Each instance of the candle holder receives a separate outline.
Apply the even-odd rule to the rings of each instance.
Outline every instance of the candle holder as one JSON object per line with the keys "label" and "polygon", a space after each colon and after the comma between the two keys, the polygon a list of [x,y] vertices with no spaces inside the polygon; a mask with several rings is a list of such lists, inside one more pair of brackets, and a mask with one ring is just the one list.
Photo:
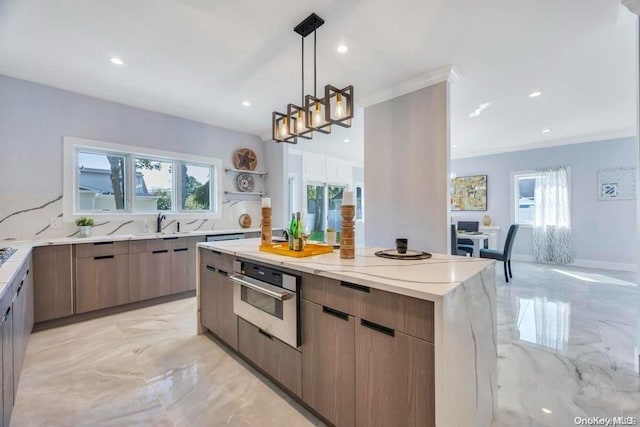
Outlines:
{"label": "candle holder", "polygon": [[354,220],[355,214],[355,205],[341,205],[341,216],[342,220],[341,224],[340,247],[340,258],[347,259],[351,259],[355,258],[355,224]]}
{"label": "candle holder", "polygon": [[272,222],[271,218],[272,212],[272,207],[262,207],[261,237],[261,245],[272,245]]}

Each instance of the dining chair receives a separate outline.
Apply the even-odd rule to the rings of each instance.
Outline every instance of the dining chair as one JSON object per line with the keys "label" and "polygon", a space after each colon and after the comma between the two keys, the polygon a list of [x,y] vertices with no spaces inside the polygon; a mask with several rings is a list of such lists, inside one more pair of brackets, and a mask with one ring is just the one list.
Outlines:
{"label": "dining chair", "polygon": [[473,252],[473,247],[468,247],[457,244],[457,233],[455,224],[451,224],[451,254],[461,256],[472,256]]}
{"label": "dining chair", "polygon": [[512,224],[509,229],[503,250],[502,251],[491,249],[480,249],[480,257],[485,258],[503,261],[504,273],[506,282],[509,283],[509,277],[513,278],[511,268],[511,254],[516,234],[519,228],[519,224]]}
{"label": "dining chair", "polygon": [[[479,221],[458,221],[458,230],[463,230],[469,232],[479,232]],[[460,245],[469,246],[473,249],[474,244],[472,240],[468,239],[458,239],[458,244]]]}

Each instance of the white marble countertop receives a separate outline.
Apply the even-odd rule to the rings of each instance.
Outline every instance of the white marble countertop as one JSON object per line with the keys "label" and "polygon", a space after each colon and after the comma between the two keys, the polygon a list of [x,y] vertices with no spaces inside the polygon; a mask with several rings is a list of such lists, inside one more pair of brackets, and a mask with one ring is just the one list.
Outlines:
{"label": "white marble countertop", "polygon": [[56,245],[77,244],[101,242],[106,241],[117,241],[140,240],[176,237],[190,237],[255,232],[261,231],[261,228],[247,228],[241,229],[200,230],[176,233],[168,232],[163,233],[99,235],[88,237],[69,237],[36,239],[31,241],[16,241],[10,240],[0,241],[0,247],[11,247],[18,250],[0,267],[0,298],[4,293],[5,287],[9,282],[13,280],[25,260],[30,254],[33,247]]}
{"label": "white marble countertop", "polygon": [[433,254],[432,259],[412,261],[385,259],[375,256],[375,252],[382,248],[357,248],[355,259],[341,259],[337,249],[333,253],[301,258],[286,257],[259,251],[260,239],[247,239],[241,240],[199,243],[198,247],[211,249],[246,259],[258,261],[290,269],[332,278],[431,301],[439,301],[445,295],[467,280],[493,264],[494,260],[454,256],[442,254]]}

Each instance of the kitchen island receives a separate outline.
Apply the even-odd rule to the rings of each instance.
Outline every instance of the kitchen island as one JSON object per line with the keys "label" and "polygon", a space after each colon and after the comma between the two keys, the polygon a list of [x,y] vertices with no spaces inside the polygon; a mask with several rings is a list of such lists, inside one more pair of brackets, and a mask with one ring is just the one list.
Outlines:
{"label": "kitchen island", "polygon": [[[343,425],[490,426],[496,408],[497,364],[496,331],[496,298],[494,261],[436,254],[429,260],[407,261],[385,259],[374,256],[375,248],[357,249],[355,259],[340,259],[338,252],[306,258],[292,258],[260,252],[258,238],[241,241],[199,243],[198,314],[199,333],[211,332],[295,397],[332,424]],[[249,268],[265,274],[297,277],[299,346],[288,345],[277,336],[278,320],[257,325],[236,315],[240,292],[245,292],[242,282],[258,283],[250,279]]]}

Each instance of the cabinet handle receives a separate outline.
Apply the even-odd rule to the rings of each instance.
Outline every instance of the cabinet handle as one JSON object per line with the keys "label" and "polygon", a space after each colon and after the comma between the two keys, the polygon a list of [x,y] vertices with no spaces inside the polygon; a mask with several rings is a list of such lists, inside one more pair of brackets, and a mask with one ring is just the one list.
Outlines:
{"label": "cabinet handle", "polygon": [[112,259],[116,258],[115,257],[114,255],[107,255],[105,256],[100,256],[94,257],[94,260]]}
{"label": "cabinet handle", "polygon": [[177,249],[174,249],[174,252],[183,252],[188,251],[188,248],[181,248]]}
{"label": "cabinet handle", "polygon": [[322,309],[324,313],[328,314],[346,321],[348,321],[349,314],[327,307],[323,305]]}
{"label": "cabinet handle", "polygon": [[258,327],[258,332],[264,336],[271,340],[273,340],[273,336],[267,332],[259,328]]}
{"label": "cabinet handle", "polygon": [[156,251],[152,251],[152,255],[153,254],[168,253],[168,250],[154,250]]}
{"label": "cabinet handle", "polygon": [[394,329],[389,328],[363,319],[361,319],[361,325],[363,326],[387,335],[394,337],[395,333]]}
{"label": "cabinet handle", "polygon": [[228,277],[228,272],[218,269],[218,274],[219,274],[225,277]]}
{"label": "cabinet handle", "polygon": [[97,242],[93,243],[94,246],[109,245],[113,245],[114,243],[113,241],[110,241],[106,242]]}
{"label": "cabinet handle", "polygon": [[215,272],[217,270],[213,267],[208,265],[206,265],[206,268],[211,271]]}
{"label": "cabinet handle", "polygon": [[19,295],[24,283],[24,279],[23,281],[21,281],[16,292],[16,297],[19,296]]}
{"label": "cabinet handle", "polygon": [[176,240],[179,238],[177,237],[167,237],[163,238],[163,240]]}
{"label": "cabinet handle", "polygon": [[25,276],[28,276],[30,273],[30,269],[27,269]]}
{"label": "cabinet handle", "polygon": [[211,253],[217,255],[222,255],[222,253],[218,251],[214,250],[210,250]]}
{"label": "cabinet handle", "polygon": [[370,288],[366,286],[356,284],[348,282],[342,281],[341,280],[340,285],[340,286],[348,288],[362,292],[368,293],[370,292]]}
{"label": "cabinet handle", "polygon": [[9,315],[11,311],[11,304],[7,309],[3,317],[3,322],[7,320]]}

